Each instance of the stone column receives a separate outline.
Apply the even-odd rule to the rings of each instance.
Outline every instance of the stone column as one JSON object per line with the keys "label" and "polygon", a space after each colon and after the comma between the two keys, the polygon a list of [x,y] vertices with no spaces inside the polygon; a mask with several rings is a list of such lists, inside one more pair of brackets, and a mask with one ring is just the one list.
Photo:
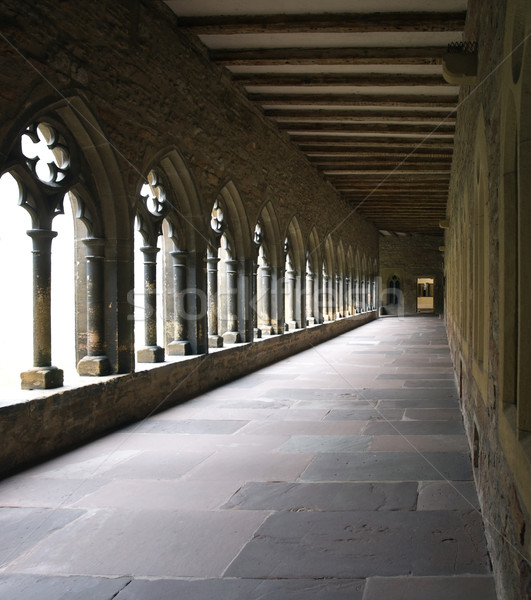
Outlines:
{"label": "stone column", "polygon": [[269,335],[273,335],[275,331],[271,321],[271,267],[265,266],[260,269],[261,275],[262,287],[261,304],[262,312],[261,316],[262,324],[262,333]]}
{"label": "stone column", "polygon": [[145,334],[145,347],[137,351],[137,359],[139,363],[156,363],[164,361],[164,349],[157,345],[157,318],[156,295],[157,291],[156,280],[156,256],[159,250],[156,246],[145,246],[140,248],[144,256],[144,312]]}
{"label": "stone column", "polygon": [[344,288],[345,316],[349,316],[352,314],[351,299],[351,281],[349,276],[345,276],[344,281]]}
{"label": "stone column", "polygon": [[336,319],[342,318],[344,315],[344,311],[342,303],[342,296],[343,298],[342,290],[343,286],[342,285],[342,278],[340,275],[336,275],[336,283],[335,287],[336,293]]}
{"label": "stone column", "polygon": [[174,339],[168,344],[168,354],[173,356],[178,355],[182,356],[191,354],[191,346],[187,338],[187,319],[189,318],[185,292],[187,289],[187,252],[183,251],[170,251],[173,262],[173,282],[174,314],[173,318],[174,324]]}
{"label": "stone column", "polygon": [[241,342],[241,337],[238,328],[238,315],[237,311],[238,295],[237,279],[238,273],[238,260],[225,260],[227,279],[227,311],[228,329],[223,335],[223,342],[232,344]]}
{"label": "stone column", "polygon": [[314,283],[315,275],[311,272],[306,272],[306,303],[307,325],[314,325],[316,322],[314,308]]}
{"label": "stone column", "polygon": [[299,325],[296,320],[295,314],[296,314],[296,270],[290,270],[286,272],[287,288],[286,317],[287,330],[297,329]]}
{"label": "stone column", "polygon": [[252,296],[252,318],[253,334],[254,338],[262,338],[262,332],[258,325],[258,300],[257,296],[258,292],[258,284],[257,280],[258,264],[253,261],[252,268],[252,288],[251,292]]}
{"label": "stone column", "polygon": [[78,362],[77,369],[80,376],[101,376],[110,374],[112,369],[109,361],[104,352],[104,324],[103,301],[103,277],[104,255],[104,239],[91,237],[82,240],[86,248],[86,291],[87,313],[87,355]]}
{"label": "stone column", "polygon": [[207,285],[208,307],[208,346],[214,348],[218,348],[223,346],[223,339],[218,333],[218,298],[217,267],[220,259],[209,252],[207,255]]}
{"label": "stone column", "polygon": [[58,232],[42,229],[33,229],[27,231],[33,242],[33,368],[21,373],[21,389],[49,389],[63,386],[63,371],[51,365],[51,242]]}
{"label": "stone column", "polygon": [[322,314],[323,322],[330,321],[330,316],[328,311],[329,305],[329,296],[328,298],[329,290],[329,275],[323,272],[322,281],[322,293],[321,298]]}
{"label": "stone column", "polygon": [[335,320],[337,300],[335,286],[335,275],[331,274],[328,279],[329,295],[328,303],[329,315],[329,320]]}

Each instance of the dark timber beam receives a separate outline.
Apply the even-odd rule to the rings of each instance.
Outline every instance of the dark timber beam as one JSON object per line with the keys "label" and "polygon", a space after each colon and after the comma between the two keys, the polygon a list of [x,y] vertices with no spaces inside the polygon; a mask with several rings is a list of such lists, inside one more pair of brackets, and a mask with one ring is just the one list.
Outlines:
{"label": "dark timber beam", "polygon": [[352,121],[365,121],[368,119],[374,119],[380,121],[388,121],[399,120],[402,122],[413,121],[454,123],[456,118],[454,111],[398,110],[372,110],[310,109],[266,109],[263,110],[266,117],[273,118],[279,122],[291,122],[340,120],[345,122]]}
{"label": "dark timber beam", "polygon": [[433,134],[425,135],[421,134],[411,135],[407,137],[401,136],[385,135],[379,136],[361,135],[354,133],[350,133],[346,135],[314,134],[299,132],[290,135],[291,140],[297,143],[315,144],[326,143],[327,145],[338,142],[338,148],[343,142],[343,145],[352,145],[358,143],[380,144],[383,146],[400,144],[414,148],[419,145],[433,145],[436,143],[438,146],[447,142],[449,148],[453,147],[453,135],[447,135]]}
{"label": "dark timber beam", "polygon": [[378,94],[341,94],[309,93],[305,94],[295,93],[258,93],[250,92],[247,97],[252,101],[271,106],[280,105],[318,105],[341,106],[380,106],[409,107],[413,105],[419,107],[443,107],[455,111],[458,99],[457,94],[447,95],[398,94],[394,95],[388,94],[384,95]]}
{"label": "dark timber beam", "polygon": [[431,145],[427,143],[417,147],[413,144],[394,145],[384,144],[379,145],[359,143],[353,144],[351,142],[340,144],[336,144],[328,142],[322,144],[316,143],[308,144],[298,143],[298,148],[303,152],[309,156],[314,155],[323,155],[328,154],[340,156],[345,155],[372,155],[377,156],[391,154],[410,155],[431,155],[435,156],[439,155],[452,156],[453,152],[452,144],[443,145],[437,144]]}
{"label": "dark timber beam", "polygon": [[350,13],[257,15],[231,15],[178,17],[178,25],[197,35],[224,35],[272,33],[350,33],[389,32],[431,32],[462,31],[465,23],[466,11],[458,12],[416,12]]}
{"label": "dark timber beam", "polygon": [[354,168],[359,170],[368,171],[372,170],[381,171],[386,169],[393,170],[399,170],[403,172],[418,171],[432,172],[433,171],[439,172],[446,171],[450,172],[451,167],[451,163],[413,163],[404,161],[400,162],[385,162],[377,161],[366,163],[361,163],[354,161],[347,163],[339,163],[332,161],[312,161],[312,164],[318,168],[324,170],[338,168]]}
{"label": "dark timber beam", "polygon": [[273,48],[251,49],[233,49],[210,50],[210,57],[216,63],[227,66],[236,65],[309,65],[315,64],[324,65],[338,65],[381,64],[406,65],[426,64],[430,65],[442,63],[442,57],[447,51],[447,46],[431,46],[429,47],[382,47],[326,48]]}
{"label": "dark timber beam", "polygon": [[358,132],[406,134],[416,133],[437,134],[453,134],[455,130],[454,125],[445,123],[433,124],[413,124],[406,122],[403,123],[398,121],[390,123],[370,122],[355,122],[341,123],[333,122],[319,123],[277,122],[278,127],[289,132],[298,132],[302,131],[307,132]]}
{"label": "dark timber beam", "polygon": [[449,86],[441,74],[364,73],[354,73],[350,74],[339,73],[232,73],[232,80],[244,86],[354,86],[364,87],[369,86]]}

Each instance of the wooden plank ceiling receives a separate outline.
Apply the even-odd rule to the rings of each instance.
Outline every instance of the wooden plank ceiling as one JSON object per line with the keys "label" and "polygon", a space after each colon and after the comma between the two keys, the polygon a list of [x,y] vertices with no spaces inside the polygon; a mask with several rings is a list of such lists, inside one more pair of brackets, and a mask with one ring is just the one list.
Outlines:
{"label": "wooden plank ceiling", "polygon": [[178,15],[180,25],[191,34],[197,35],[209,50],[212,60],[230,70],[234,81],[246,89],[249,99],[261,106],[266,116],[277,124],[320,172],[358,212],[384,232],[440,234],[439,221],[445,218],[452,155],[458,88],[445,82],[442,75],[442,57],[449,43],[461,41],[466,12],[466,0],[317,0],[166,0],[166,4]]}

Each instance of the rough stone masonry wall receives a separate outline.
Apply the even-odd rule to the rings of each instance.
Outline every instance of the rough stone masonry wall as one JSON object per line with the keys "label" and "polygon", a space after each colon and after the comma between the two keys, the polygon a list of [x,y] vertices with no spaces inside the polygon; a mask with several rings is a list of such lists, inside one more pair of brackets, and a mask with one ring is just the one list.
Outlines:
{"label": "rough stone masonry wall", "polygon": [[380,243],[379,254],[380,258],[381,296],[381,303],[385,304],[385,291],[389,278],[395,275],[400,279],[404,303],[403,307],[404,315],[413,315],[417,313],[417,277],[433,277],[435,286],[434,309],[434,314],[444,314],[444,302],[443,255],[439,249],[444,243],[444,237],[421,235],[412,236],[380,236]]}
{"label": "rough stone masonry wall", "polygon": [[[502,116],[506,108],[502,102],[504,84],[504,40],[506,9],[512,2],[498,1],[469,0],[465,40],[478,41],[478,65],[477,86],[462,86],[458,112],[448,211],[451,223],[446,235],[446,250],[454,248],[446,263],[447,289],[455,290],[447,304],[447,328],[459,385],[465,424],[474,460],[475,474],[499,599],[518,600],[530,597],[529,536],[531,524],[526,506],[531,498],[529,489],[519,488],[512,471],[516,456],[504,453],[500,428],[504,399],[500,397],[500,346],[503,335],[499,322],[501,296],[500,267],[500,239],[499,234],[502,142],[500,133]],[[477,265],[473,250],[474,232],[474,201],[478,196],[476,155],[478,128],[483,121],[486,141],[478,144],[486,162],[482,175],[484,192],[479,196],[487,211],[487,243],[484,254],[488,270],[487,309],[484,324],[488,348],[484,374],[480,372],[474,360],[473,324],[475,313],[473,301],[473,283]]]}
{"label": "rough stone masonry wall", "polygon": [[[210,209],[220,189],[229,179],[234,181],[244,201],[249,223],[254,224],[261,208],[268,201],[272,201],[283,232],[293,216],[297,215],[305,239],[314,225],[322,239],[331,232],[348,244],[365,249],[369,258],[377,257],[377,239],[375,229],[352,211],[333,189],[289,142],[287,136],[265,120],[262,114],[231,81],[227,71],[211,63],[203,46],[195,39],[188,38],[177,26],[177,18],[162,2],[149,0],[81,0],[74,2],[7,0],[0,4],[2,32],[12,46],[3,42],[0,57],[0,141],[9,144],[13,123],[23,125],[24,110],[60,100],[62,95],[80,95],[94,113],[107,138],[120,156],[127,196],[132,203],[137,197],[139,180],[161,149],[176,146],[190,168],[206,211]],[[346,218],[340,229],[335,228]]]}

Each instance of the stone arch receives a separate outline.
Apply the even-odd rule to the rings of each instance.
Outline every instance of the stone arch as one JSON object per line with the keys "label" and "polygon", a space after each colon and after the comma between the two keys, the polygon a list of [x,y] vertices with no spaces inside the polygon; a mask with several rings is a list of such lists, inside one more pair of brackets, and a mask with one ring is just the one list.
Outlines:
{"label": "stone arch", "polygon": [[226,211],[227,227],[230,231],[232,235],[234,258],[241,261],[248,259],[252,256],[251,241],[251,233],[249,223],[243,201],[237,187],[231,179],[219,191],[218,195]]}
{"label": "stone arch", "polygon": [[283,329],[283,293],[281,274],[284,268],[281,235],[277,216],[273,204],[268,200],[260,209],[257,221],[261,227],[260,241],[255,239],[256,251],[257,255],[253,267],[253,309],[256,313],[256,335],[281,333]]}
{"label": "stone arch", "polygon": [[[63,195],[68,192],[72,201],[75,215],[73,248],[76,267],[76,352],[79,373],[85,375],[100,375],[131,370],[133,346],[128,293],[132,288],[132,222],[128,216],[132,214],[128,203],[121,171],[118,166],[115,150],[109,142],[89,106],[78,95],[51,102],[42,101],[30,107],[14,120],[10,129],[11,139],[6,144],[9,149],[9,156],[2,170],[11,171],[24,189],[26,207],[30,208],[34,228],[52,231],[52,221],[55,215],[62,212]],[[48,125],[64,142],[69,154],[68,172],[61,175],[60,186],[45,192],[46,183],[30,183],[28,160],[24,157],[20,143],[22,136],[35,135],[39,123]],[[27,381],[22,384],[26,387],[55,387],[63,382],[49,377],[47,381]],[[46,210],[42,203],[43,193],[48,197]],[[55,140],[48,144],[55,155]],[[50,205],[50,191],[56,198]],[[44,330],[41,323],[36,329]]]}
{"label": "stone arch", "polygon": [[305,304],[306,266],[306,253],[303,238],[297,216],[293,216],[287,228],[284,239],[285,267],[284,304],[286,329],[294,329],[305,326],[306,321],[305,317],[306,313]]}
{"label": "stone arch", "polygon": [[307,243],[306,276],[306,306],[307,324],[310,325],[322,323],[322,313],[321,309],[322,293],[322,265],[321,246],[318,233],[315,225],[310,232]]}
{"label": "stone arch", "polygon": [[323,263],[323,311],[325,319],[329,321],[335,319],[336,309],[335,284],[335,270],[336,260],[334,246],[331,236],[330,235],[326,237],[324,244]]}

